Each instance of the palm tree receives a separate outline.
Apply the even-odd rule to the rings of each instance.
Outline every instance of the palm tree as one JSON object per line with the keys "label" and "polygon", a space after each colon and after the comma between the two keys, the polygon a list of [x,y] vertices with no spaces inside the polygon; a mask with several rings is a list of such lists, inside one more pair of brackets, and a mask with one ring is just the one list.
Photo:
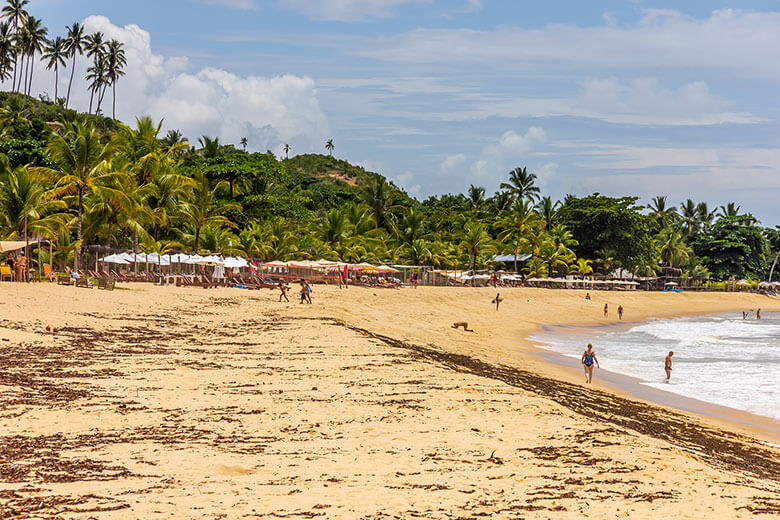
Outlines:
{"label": "palm tree", "polygon": [[687,199],[686,201],[680,204],[680,218],[683,230],[688,238],[689,237],[695,234],[699,230],[700,224],[696,203],[691,199]]}
{"label": "palm tree", "polygon": [[333,151],[335,147],[333,143],[333,139],[328,139],[325,146],[326,149],[332,157],[332,155]]}
{"label": "palm tree", "polygon": [[67,55],[71,57],[71,73],[69,81],[65,107],[68,108],[71,90],[75,69],[76,57],[83,55],[86,42],[86,39],[83,26],[78,23],[74,23],[71,27],[67,28],[68,32],[65,42]]}
{"label": "palm tree", "polygon": [[27,89],[27,95],[30,95],[31,91],[34,70],[35,58],[36,53],[42,53],[46,45],[48,40],[46,36],[48,32],[48,28],[41,26],[41,20],[29,16],[26,26],[26,30],[29,35],[28,49],[29,71],[29,79]]}
{"label": "palm tree", "polygon": [[664,229],[677,221],[678,215],[674,206],[670,207],[666,206],[667,196],[658,196],[653,198],[647,208],[650,209],[650,216],[655,220],[659,227],[659,229]]}
{"label": "palm tree", "polygon": [[538,216],[533,209],[530,202],[520,199],[515,199],[508,214],[496,222],[496,225],[501,231],[498,238],[503,242],[511,241],[513,245],[514,261],[514,271],[518,272],[517,256],[520,254],[520,249],[526,246],[530,246],[534,240],[535,231],[539,226],[539,220]]}
{"label": "palm tree", "polygon": [[349,232],[349,223],[344,213],[337,209],[332,209],[325,214],[319,225],[319,229],[320,237],[326,242],[338,246],[347,240]]}
{"label": "palm tree", "polygon": [[706,233],[710,228],[715,217],[715,210],[709,212],[708,206],[706,202],[702,202],[698,204],[696,209],[697,213],[697,218],[702,231]]}
{"label": "palm tree", "polygon": [[548,274],[548,269],[547,264],[542,258],[538,257],[532,257],[528,262],[524,270],[528,278],[545,278]]}
{"label": "palm tree", "polygon": [[390,211],[396,208],[396,203],[397,197],[395,192],[383,177],[377,176],[369,183],[364,186],[361,190],[361,197],[366,204],[370,208],[378,227],[386,226]]}
{"label": "palm tree", "polygon": [[[19,26],[25,24],[29,16],[29,15],[25,8],[30,0],[7,0],[7,4],[1,9],[2,14],[0,17],[8,19],[8,23],[13,25],[15,35],[18,35],[19,31]],[[14,58],[14,67],[12,91],[16,89],[16,80],[18,60],[18,53],[15,53]]]}
{"label": "palm tree", "polygon": [[687,263],[692,253],[691,248],[684,243],[683,234],[679,231],[670,228],[666,228],[657,236],[658,249],[661,259],[667,266],[674,267],[678,267]]}
{"label": "palm tree", "polygon": [[396,232],[401,243],[409,246],[416,240],[423,238],[424,234],[424,229],[425,217],[418,211],[416,211],[412,208],[404,208],[403,213],[398,224]]}
{"label": "palm tree", "polygon": [[289,155],[290,149],[291,149],[289,144],[285,144],[283,148],[283,150],[285,153],[285,158],[288,159],[289,159]]}
{"label": "palm tree", "polygon": [[422,265],[426,264],[432,260],[433,254],[427,242],[421,239],[416,239],[404,247],[404,255],[411,265]]}
{"label": "palm tree", "polygon": [[[84,198],[92,189],[105,173],[107,169],[107,161],[110,157],[112,151],[100,142],[100,137],[91,124],[82,125],[76,122],[65,136],[54,134],[48,146],[48,152],[54,164],[53,168],[43,170],[54,178],[54,193],[58,196],[75,196],[77,208],[77,239],[80,243],[82,239],[82,225],[84,210]],[[80,247],[75,250],[74,261],[74,268],[79,269]]]}
{"label": "palm tree", "polygon": [[28,168],[20,167],[10,170],[4,157],[0,161],[0,168],[4,173],[0,174],[0,234],[5,237],[28,240],[31,233],[39,235],[51,236],[64,227],[67,219],[66,215],[55,212],[65,209],[65,204],[61,201],[53,199],[38,179]]}
{"label": "palm tree", "polygon": [[[123,48],[123,44],[117,40],[111,40],[107,45],[105,53],[107,86],[109,83],[112,88],[112,118],[116,120],[116,85],[120,77],[126,75],[123,69],[127,62],[125,52]],[[101,94],[98,104],[98,112],[102,99]]]}
{"label": "palm tree", "polygon": [[737,205],[733,202],[729,202],[726,206],[720,205],[718,216],[721,218],[726,217],[731,217],[738,216],[741,206]]}
{"label": "palm tree", "polygon": [[474,271],[477,258],[480,253],[488,253],[495,252],[495,248],[484,224],[474,221],[468,221],[465,225],[461,234],[461,238],[460,247],[468,252],[470,259],[470,270]]}
{"label": "palm tree", "polygon": [[58,97],[58,70],[60,66],[65,66],[67,53],[66,48],[66,42],[60,37],[56,37],[53,41],[49,41],[42,58],[46,60],[47,70],[55,69],[55,95],[54,99],[56,104]]}
{"label": "palm tree", "polygon": [[512,200],[512,196],[510,192],[506,191],[498,191],[492,198],[492,203],[493,209],[497,215],[502,212],[506,210],[510,207]]}
{"label": "palm tree", "polygon": [[212,188],[206,176],[198,171],[193,177],[194,184],[187,197],[180,207],[180,214],[183,222],[191,227],[194,232],[194,252],[198,253],[200,242],[200,233],[204,226],[221,227],[237,227],[228,219],[222,215],[223,212],[241,208],[238,204],[232,203],[219,207],[216,195],[226,187],[227,183],[222,181]]}
{"label": "palm tree", "polygon": [[466,198],[467,209],[474,212],[478,214],[481,211],[485,204],[485,189],[482,187],[478,187],[471,184],[468,190]]}
{"label": "palm tree", "polygon": [[87,56],[93,58],[93,65],[88,70],[87,80],[90,81],[89,87],[90,89],[90,106],[89,110],[91,114],[93,98],[98,88],[102,87],[106,80],[105,73],[105,64],[103,58],[106,44],[103,33],[97,32],[86,36],[84,43],[83,48]]}
{"label": "palm tree", "polygon": [[218,137],[214,138],[213,139],[205,135],[198,139],[199,144],[201,145],[201,149],[199,151],[200,155],[205,158],[213,158],[218,157],[221,153],[221,146]]}
{"label": "palm tree", "polygon": [[11,71],[16,55],[16,47],[15,38],[10,23],[6,22],[2,22],[0,25],[0,81],[4,82],[11,77]]}
{"label": "palm tree", "polygon": [[555,223],[555,216],[557,207],[560,205],[560,201],[553,202],[549,196],[545,196],[540,199],[536,206],[536,210],[541,219],[544,224],[544,229],[549,232],[553,227]]}
{"label": "palm tree", "polygon": [[246,137],[242,137],[240,141],[241,146],[243,147],[243,151],[246,152],[248,143],[248,139]]}
{"label": "palm tree", "polygon": [[570,272],[576,274],[585,275],[593,273],[592,260],[580,258],[571,266]]}
{"label": "palm tree", "polygon": [[528,173],[526,167],[518,167],[509,172],[509,183],[501,183],[500,188],[508,190],[513,195],[517,198],[524,199],[526,198],[532,201],[538,199],[541,190],[535,185],[536,175],[532,173]]}

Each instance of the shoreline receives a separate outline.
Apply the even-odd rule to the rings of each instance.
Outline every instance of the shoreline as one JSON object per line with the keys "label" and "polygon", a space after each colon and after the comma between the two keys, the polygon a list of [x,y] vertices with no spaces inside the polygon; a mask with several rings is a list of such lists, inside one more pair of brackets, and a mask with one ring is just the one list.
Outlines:
{"label": "shoreline", "polygon": [[[726,422],[728,426],[737,426],[775,445],[780,441],[780,420],[741,409],[706,401],[674,392],[645,385],[647,381],[642,378],[600,368],[593,382],[598,386],[605,387],[620,395],[694,415],[700,418],[708,418]],[[581,375],[582,370],[580,364],[575,357],[568,356],[555,350],[546,343],[544,335],[557,336],[576,336],[580,338],[590,332],[596,335],[617,332],[624,332],[636,326],[646,324],[655,319],[674,319],[680,317],[724,315],[728,311],[713,313],[687,313],[672,317],[647,316],[646,319],[597,325],[540,324],[539,330],[528,335],[527,339],[534,349],[534,355],[550,363]]]}

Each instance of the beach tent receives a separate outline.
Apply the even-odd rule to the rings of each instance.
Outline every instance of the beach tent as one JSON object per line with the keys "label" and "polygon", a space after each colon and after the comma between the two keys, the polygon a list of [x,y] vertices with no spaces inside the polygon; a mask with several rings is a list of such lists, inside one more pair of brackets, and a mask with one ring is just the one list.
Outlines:
{"label": "beach tent", "polygon": [[377,268],[381,271],[383,271],[387,273],[399,273],[400,271],[390,266],[386,265],[381,265]]}
{"label": "beach tent", "polygon": [[24,241],[0,241],[0,252],[6,252],[19,250],[24,248],[28,244]]}
{"label": "beach tent", "polygon": [[193,263],[200,265],[210,265],[208,266],[224,265],[224,261],[216,255],[210,255],[205,257],[199,257],[196,261],[195,259]]}
{"label": "beach tent", "polygon": [[492,260],[493,262],[514,263],[516,260],[518,263],[525,262],[533,256],[531,254],[519,255],[514,255],[508,254],[506,255],[495,255]]}
{"label": "beach tent", "polygon": [[170,261],[165,255],[161,256],[157,253],[151,253],[146,256],[146,261],[155,265],[162,266],[170,266]]}

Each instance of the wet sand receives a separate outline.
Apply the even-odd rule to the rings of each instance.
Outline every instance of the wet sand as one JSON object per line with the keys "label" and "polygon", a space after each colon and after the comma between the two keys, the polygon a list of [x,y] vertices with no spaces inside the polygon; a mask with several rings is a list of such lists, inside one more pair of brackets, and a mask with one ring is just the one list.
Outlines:
{"label": "wet sand", "polygon": [[[551,312],[552,307],[570,308],[574,291],[519,290],[506,293],[500,322],[482,306],[485,290],[429,289],[386,291],[314,287],[314,306],[277,303],[278,292],[225,289],[182,289],[134,285],[112,292],[40,285],[0,284],[0,514],[2,518],[297,518],[762,518],[780,513],[780,450],[717,422],[633,400],[599,386],[588,388],[569,380],[568,370],[534,356],[532,346],[522,338],[545,323],[582,323],[588,316]],[[751,302],[739,294],[733,301],[704,298],[697,309],[711,313]],[[446,329],[467,309],[474,334]],[[558,321],[533,321],[538,312]],[[645,303],[636,294],[631,306]],[[652,297],[642,308],[653,311]]]}

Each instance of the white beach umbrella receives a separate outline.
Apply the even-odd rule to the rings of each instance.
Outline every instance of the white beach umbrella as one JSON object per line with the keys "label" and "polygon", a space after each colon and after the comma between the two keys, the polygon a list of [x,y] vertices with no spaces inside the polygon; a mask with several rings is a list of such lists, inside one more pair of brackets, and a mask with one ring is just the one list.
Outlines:
{"label": "white beach umbrella", "polygon": [[121,254],[115,254],[104,257],[101,261],[105,263],[110,263],[122,265],[128,265],[130,262],[123,258]]}
{"label": "white beach umbrella", "polygon": [[233,269],[234,268],[245,268],[249,265],[245,258],[238,257],[226,257],[224,260],[224,267]]}

